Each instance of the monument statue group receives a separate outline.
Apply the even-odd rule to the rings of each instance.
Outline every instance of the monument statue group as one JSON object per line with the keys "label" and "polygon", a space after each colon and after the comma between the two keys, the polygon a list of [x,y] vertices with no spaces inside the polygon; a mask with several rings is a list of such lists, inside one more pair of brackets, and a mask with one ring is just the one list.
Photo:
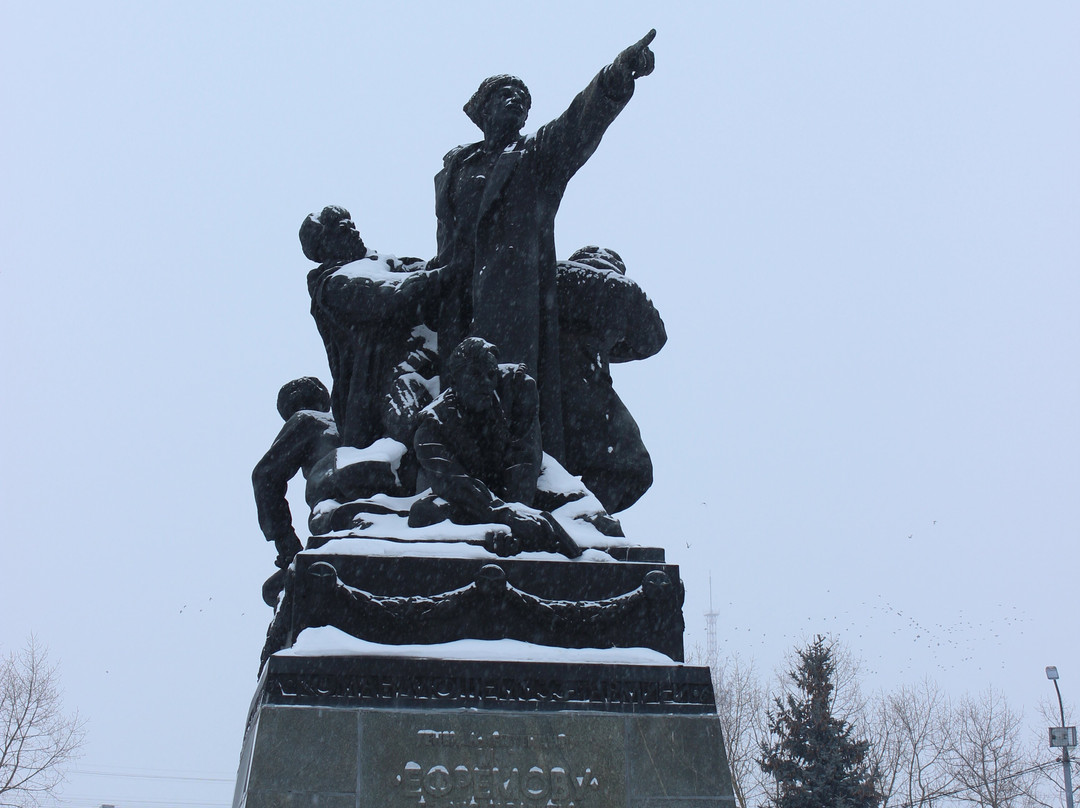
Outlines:
{"label": "monument statue group", "polygon": [[[252,474],[260,529],[277,550],[277,572],[264,584],[263,597],[273,609],[243,748],[234,806],[620,806],[732,805],[731,789],[707,669],[683,665],[682,583],[661,549],[627,540],[615,515],[637,501],[652,484],[652,464],[636,423],[611,384],[610,363],[649,358],[666,344],[664,321],[614,249],[587,245],[561,261],[555,255],[554,222],[564,190],[654,66],[652,31],[605,66],[559,117],[523,135],[532,97],[521,79],[504,74],[485,79],[463,108],[483,138],[448,152],[436,177],[437,255],[428,261],[376,252],[366,245],[348,210],[332,205],[305,217],[298,233],[304,255],[317,264],[307,275],[312,317],[325,346],[332,386],[308,376],[283,385],[276,404],[285,424]],[[286,489],[297,472],[304,475],[310,537],[303,543],[293,525]]]}

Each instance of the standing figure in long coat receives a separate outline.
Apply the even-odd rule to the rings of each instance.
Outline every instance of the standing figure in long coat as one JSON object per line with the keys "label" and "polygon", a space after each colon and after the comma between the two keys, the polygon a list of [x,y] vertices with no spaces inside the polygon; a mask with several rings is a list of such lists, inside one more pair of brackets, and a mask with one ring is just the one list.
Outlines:
{"label": "standing figure in long coat", "polygon": [[655,30],[623,52],[576,97],[564,113],[531,135],[521,136],[531,102],[527,87],[516,77],[502,75],[486,79],[463,109],[484,133],[483,141],[452,150],[445,158],[443,170],[435,177],[439,254],[433,265],[441,268],[442,306],[439,325],[440,354],[446,354],[468,336],[478,336],[496,345],[502,362],[523,364],[538,383],[543,449],[560,461],[564,453],[561,405],[554,221],[567,182],[595,151],[604,132],[632,97],[635,79],[653,72],[654,56],[648,46],[655,35]]}

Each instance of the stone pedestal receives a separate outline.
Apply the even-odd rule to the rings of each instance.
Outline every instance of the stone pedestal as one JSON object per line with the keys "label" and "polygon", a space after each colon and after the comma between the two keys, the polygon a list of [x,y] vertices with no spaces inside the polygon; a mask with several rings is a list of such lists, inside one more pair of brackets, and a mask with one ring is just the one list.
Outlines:
{"label": "stone pedestal", "polygon": [[735,805],[708,670],[692,666],[434,659],[387,656],[276,656],[269,658],[252,705],[241,760],[233,808],[389,808],[482,806],[508,808],[725,808]]}
{"label": "stone pedestal", "polygon": [[470,638],[489,640],[510,638],[540,645],[575,648],[648,647],[676,661],[683,660],[683,589],[677,565],[664,563],[663,551],[655,548],[624,548],[629,560],[614,561],[609,554],[591,550],[575,561],[547,554],[528,554],[504,559],[477,548],[416,543],[408,545],[408,555],[402,554],[402,545],[384,541],[345,539],[308,549],[296,556],[264,648],[264,657],[291,646],[303,629],[331,625],[362,639],[381,644],[419,643],[430,644]]}

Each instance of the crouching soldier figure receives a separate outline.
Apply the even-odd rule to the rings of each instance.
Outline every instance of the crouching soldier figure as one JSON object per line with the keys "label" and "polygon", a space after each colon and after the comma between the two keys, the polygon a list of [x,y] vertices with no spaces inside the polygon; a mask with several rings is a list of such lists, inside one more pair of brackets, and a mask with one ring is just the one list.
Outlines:
{"label": "crouching soldier figure", "polygon": [[411,509],[409,523],[413,528],[430,525],[448,518],[457,524],[500,524],[510,528],[511,540],[495,544],[495,551],[508,556],[522,550],[559,552],[570,557],[578,557],[582,551],[549,513],[532,508],[542,460],[536,384],[523,365],[498,364],[496,347],[482,339],[470,336],[454,349],[443,371],[444,392],[421,412],[413,444],[421,470],[418,487],[430,486],[431,494],[418,500]]}

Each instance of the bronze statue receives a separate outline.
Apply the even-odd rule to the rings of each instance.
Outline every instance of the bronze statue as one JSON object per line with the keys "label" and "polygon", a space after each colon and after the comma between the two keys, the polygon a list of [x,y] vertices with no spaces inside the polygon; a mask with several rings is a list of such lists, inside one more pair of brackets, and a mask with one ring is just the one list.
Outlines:
{"label": "bronze statue", "polygon": [[652,484],[652,462],[634,419],[614,389],[608,364],[643,359],[656,354],[667,341],[664,323],[648,296],[626,275],[626,266],[616,251],[589,245],[575,252],[567,262],[559,262],[557,271],[562,405],[566,442],[563,466],[579,477],[610,513],[621,512],[637,501]]}
{"label": "bronze statue", "polygon": [[445,388],[438,398],[422,411],[413,442],[421,469],[420,480],[431,486],[432,494],[413,505],[409,525],[422,526],[447,518],[459,524],[499,524],[508,526],[522,549],[558,551],[575,558],[581,551],[550,514],[529,507],[534,500],[542,459],[535,383],[521,364],[499,364],[495,347],[482,339],[471,336],[458,345],[448,359],[444,374]]}
{"label": "bronze statue", "polygon": [[[637,79],[653,72],[652,31],[605,66],[561,115],[529,135],[522,134],[532,99],[522,80],[505,74],[485,79],[463,109],[484,133],[482,141],[450,151],[436,180],[438,256],[430,262],[376,253],[366,246],[347,209],[330,205],[304,219],[299,235],[304,254],[319,265],[307,274],[312,313],[322,338],[333,379],[330,401],[336,443],[304,465],[312,535],[366,529],[378,513],[408,514],[409,527],[430,525],[447,518],[462,524],[505,525],[513,539],[498,545],[500,554],[542,548],[575,556],[582,551],[548,511],[590,524],[603,536],[622,536],[618,522],[609,516],[635,502],[652,482],[652,464],[634,420],[612,388],[608,363],[646,357],[658,351],[667,337],[658,314],[613,251],[589,248],[560,263],[554,257],[554,221],[566,184],[596,149],[605,131],[632,97]],[[281,490],[260,503],[260,521],[283,546],[278,564],[286,565],[300,544],[288,520],[282,528],[283,472],[263,461],[255,471],[265,489]],[[553,472],[537,493],[542,461]],[[581,500],[581,505],[564,512],[566,503]]]}
{"label": "bronze statue", "polygon": [[565,454],[560,380],[554,220],[567,182],[594,152],[606,130],[633,95],[635,80],[653,72],[654,58],[649,46],[655,35],[655,29],[604,68],[559,117],[529,135],[520,134],[532,101],[525,84],[514,76],[495,76],[485,80],[463,109],[485,134],[481,141],[451,150],[444,159],[444,167],[435,179],[439,253],[433,264],[441,269],[442,306],[439,323],[440,355],[444,360],[465,336],[477,336],[496,344],[504,361],[525,366],[538,383],[543,449],[560,461]]}
{"label": "bronze statue", "polygon": [[[636,80],[653,72],[652,30],[601,70],[561,115],[530,134],[522,134],[532,101],[523,81],[504,74],[485,79],[463,109],[484,134],[482,140],[450,151],[435,179],[438,253],[430,262],[368,250],[347,209],[331,205],[305,218],[299,233],[303,254],[318,265],[306,277],[312,310],[334,381],[330,394],[314,379],[299,380],[278,405],[287,424],[253,474],[260,524],[278,549],[278,571],[263,585],[264,600],[276,610],[265,653],[289,646],[304,627],[332,625],[377,643],[441,642],[464,637],[505,638],[577,647],[646,646],[682,658],[681,586],[660,549],[627,542],[613,514],[633,504],[652,483],[652,463],[634,419],[613,389],[609,363],[646,358],[666,343],[665,327],[650,299],[626,274],[625,264],[615,251],[589,246],[557,262],[553,228],[564,190],[634,94]],[[300,469],[305,475],[311,539],[302,554],[285,497],[289,479]],[[559,553],[582,564],[535,557],[492,568],[476,545],[493,554]],[[447,542],[474,545],[448,554]],[[314,561],[322,552],[336,562]]]}
{"label": "bronze statue", "polygon": [[268,451],[254,468],[252,480],[260,527],[267,541],[273,541],[278,551],[276,563],[279,568],[286,568],[303,546],[293,527],[290,509],[286,497],[289,480],[299,471],[308,479],[317,462],[341,444],[334,419],[330,412],[330,396],[324,385],[316,378],[304,377],[286,383],[279,391],[276,408],[286,422]]}
{"label": "bronze statue", "polygon": [[[401,373],[397,366],[414,354],[419,357],[424,351],[423,325],[436,299],[433,273],[425,269],[425,261],[379,254],[367,249],[346,209],[329,205],[319,214],[310,214],[301,226],[300,239],[306,256],[321,263],[308,274],[311,312],[323,340],[334,382],[331,403],[344,445],[363,448],[394,431],[394,425],[388,426],[388,418],[398,420],[387,399]],[[433,362],[428,360],[427,373],[434,376]],[[410,367],[405,372],[421,370]]]}

